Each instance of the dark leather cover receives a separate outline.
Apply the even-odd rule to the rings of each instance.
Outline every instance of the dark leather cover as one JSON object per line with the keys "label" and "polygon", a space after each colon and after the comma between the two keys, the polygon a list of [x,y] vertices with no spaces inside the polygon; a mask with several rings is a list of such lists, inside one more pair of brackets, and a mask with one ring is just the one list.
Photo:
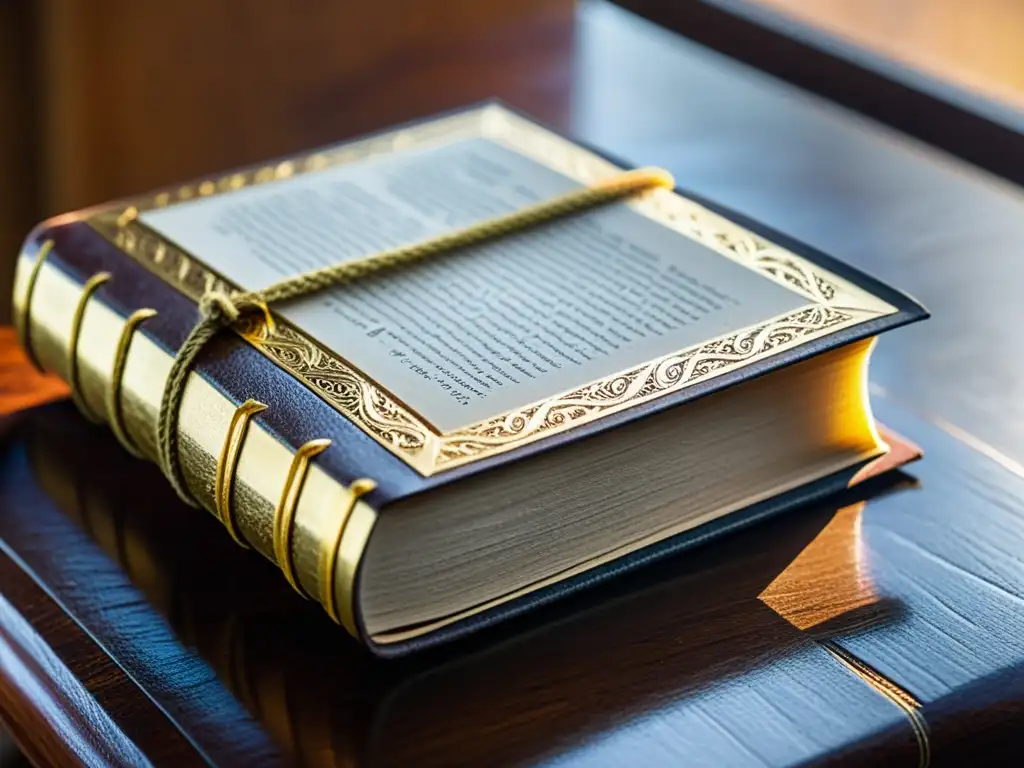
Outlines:
{"label": "dark leather cover", "polygon": [[[480,472],[495,471],[502,466],[667,409],[814,356],[826,350],[867,338],[927,317],[927,311],[912,298],[827,255],[722,206],[680,189],[683,195],[865,289],[897,308],[897,312],[832,334],[681,391],[514,450],[425,478],[377,443],[283,369],[276,366],[235,334],[221,334],[200,356],[195,370],[236,404],[253,397],[271,406],[258,417],[262,425],[293,450],[313,438],[330,438],[333,445],[316,459],[320,466],[346,485],[359,477],[371,477],[379,484],[366,500],[383,513],[395,501]],[[80,283],[101,269],[114,277],[94,295],[124,317],[140,307],[151,307],[159,313],[139,331],[173,355],[198,318],[197,305],[115,247],[86,223],[87,211],[81,215],[63,216],[40,224],[29,236],[24,251],[31,255],[49,238],[55,242],[49,261]],[[802,502],[820,497],[848,483],[849,475],[832,477],[695,531],[682,539],[665,542],[605,568],[461,623],[431,637],[403,645],[404,650],[459,635],[621,571]],[[400,647],[378,648],[380,653],[396,653]],[[627,163],[608,157],[619,166],[630,167]]]}

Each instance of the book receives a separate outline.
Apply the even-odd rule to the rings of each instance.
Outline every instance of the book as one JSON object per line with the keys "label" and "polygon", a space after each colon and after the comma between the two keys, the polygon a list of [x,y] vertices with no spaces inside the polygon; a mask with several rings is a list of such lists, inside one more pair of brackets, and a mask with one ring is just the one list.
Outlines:
{"label": "book", "polygon": [[[205,348],[188,378],[178,423],[182,467],[190,493],[239,540],[277,563],[293,586],[380,655],[397,655],[464,635],[609,576],[847,486],[917,455],[912,445],[878,431],[865,387],[869,354],[878,334],[927,316],[915,301],[842,263],[690,193],[659,189],[272,308],[272,318],[247,318]],[[211,291],[259,290],[285,277],[437,235],[614,177],[624,166],[499,104],[488,103],[332,147],[51,219],[32,232],[19,260],[14,293],[15,316],[27,350],[40,365],[65,377],[85,415],[110,424],[127,449],[156,458],[155,424],[173,356],[198,319],[197,301]]]}

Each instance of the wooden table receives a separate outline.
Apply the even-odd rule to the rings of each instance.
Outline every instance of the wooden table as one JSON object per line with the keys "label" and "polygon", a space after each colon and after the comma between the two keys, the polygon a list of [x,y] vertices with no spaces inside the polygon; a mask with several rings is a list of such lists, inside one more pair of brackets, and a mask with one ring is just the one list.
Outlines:
{"label": "wooden table", "polygon": [[[0,420],[0,717],[38,764],[274,765],[770,765],[824,762],[917,765],[1002,764],[1019,755],[1024,708],[1024,418],[1017,396],[1024,379],[1018,348],[1024,196],[1005,182],[668,34],[606,5],[580,9],[573,121],[578,134],[634,161],[666,164],[682,183],[874,272],[918,295],[936,316],[881,343],[875,365],[875,406],[881,420],[925,446],[926,459],[869,491],[788,516],[613,583],[451,649],[396,664],[376,663],[288,588],[267,562],[232,545],[209,516],[176,504],[156,469],[128,458],[105,431],[87,425],[64,403],[23,411]],[[14,372],[9,338],[0,341],[1,382],[17,382],[22,400],[38,388]]]}

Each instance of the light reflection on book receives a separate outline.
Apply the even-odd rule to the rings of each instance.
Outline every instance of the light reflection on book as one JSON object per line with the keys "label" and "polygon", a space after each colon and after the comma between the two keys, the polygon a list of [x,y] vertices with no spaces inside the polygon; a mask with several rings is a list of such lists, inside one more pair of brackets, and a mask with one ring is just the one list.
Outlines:
{"label": "light reflection on book", "polygon": [[[518,763],[556,754],[572,745],[626,735],[670,711],[673,719],[714,697],[748,696],[750,686],[733,683],[766,668],[798,675],[807,665],[813,637],[819,639],[898,618],[899,605],[879,595],[867,567],[860,535],[861,516],[868,502],[851,498],[784,516],[571,598],[536,615],[425,658],[386,663],[371,658],[308,603],[296,597],[269,564],[234,546],[208,515],[182,506],[152,467],[132,461],[108,434],[93,432],[67,408],[44,409],[26,432],[32,466],[40,485],[60,509],[91,535],[173,627],[181,642],[204,658],[231,692],[297,763],[315,765]],[[907,481],[897,472],[850,493],[889,492]]]}

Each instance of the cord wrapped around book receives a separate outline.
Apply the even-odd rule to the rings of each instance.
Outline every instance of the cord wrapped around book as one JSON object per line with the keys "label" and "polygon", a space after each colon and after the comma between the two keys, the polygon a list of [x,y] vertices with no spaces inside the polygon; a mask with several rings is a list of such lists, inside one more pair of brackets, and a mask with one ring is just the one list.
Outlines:
{"label": "cord wrapped around book", "polygon": [[621,572],[885,472],[919,456],[919,450],[875,424],[866,387],[868,358],[877,335],[928,315],[914,300],[808,247],[672,187],[672,177],[658,169],[630,170],[499,105],[486,104],[344,144],[50,220],[32,231],[17,267],[14,299],[18,331],[34,362],[65,377],[78,407],[93,421],[107,421],[126,451],[157,461],[182,500],[212,512],[235,541],[274,562],[292,587],[380,655],[397,655],[465,635]]}
{"label": "cord wrapped around book", "polygon": [[[296,299],[385,271],[436,257],[656,188],[672,189],[675,179],[664,169],[646,168],[623,172],[590,187],[575,190],[546,201],[419,242],[294,276],[257,292],[206,292],[198,304],[200,318],[179,349],[166,382],[156,430],[162,470],[181,501],[199,508],[189,490],[178,459],[178,415],[186,381],[196,358],[214,336],[248,314],[261,313],[269,327],[275,325],[269,304]],[[303,597],[308,597],[294,575],[291,552],[291,533],[297,496],[308,460],[329,446],[330,441],[311,441],[296,457],[274,518],[275,556],[289,584]],[[246,427],[249,417],[263,408],[251,400],[239,408],[217,467],[217,507],[225,526],[238,544],[247,546],[233,522],[230,499],[234,468],[244,431],[235,430],[236,423]],[[137,323],[151,316],[153,310],[140,310],[126,325],[115,360],[110,391],[110,424],[126,449],[138,456],[120,421],[118,400],[130,336]],[[93,291],[110,279],[109,273],[98,273],[88,281],[76,311],[68,354],[73,401],[85,417],[99,423],[79,394],[77,371],[77,342],[85,306]],[[323,579],[321,601],[330,618],[340,624],[332,577]],[[354,481],[350,508],[341,512],[345,518],[358,498],[375,486],[373,479],[365,478]],[[323,548],[323,574],[333,574],[338,543]],[[122,226],[135,217],[131,209],[118,220]],[[50,241],[36,263],[41,265],[52,245]],[[232,449],[232,434],[240,435]]]}

